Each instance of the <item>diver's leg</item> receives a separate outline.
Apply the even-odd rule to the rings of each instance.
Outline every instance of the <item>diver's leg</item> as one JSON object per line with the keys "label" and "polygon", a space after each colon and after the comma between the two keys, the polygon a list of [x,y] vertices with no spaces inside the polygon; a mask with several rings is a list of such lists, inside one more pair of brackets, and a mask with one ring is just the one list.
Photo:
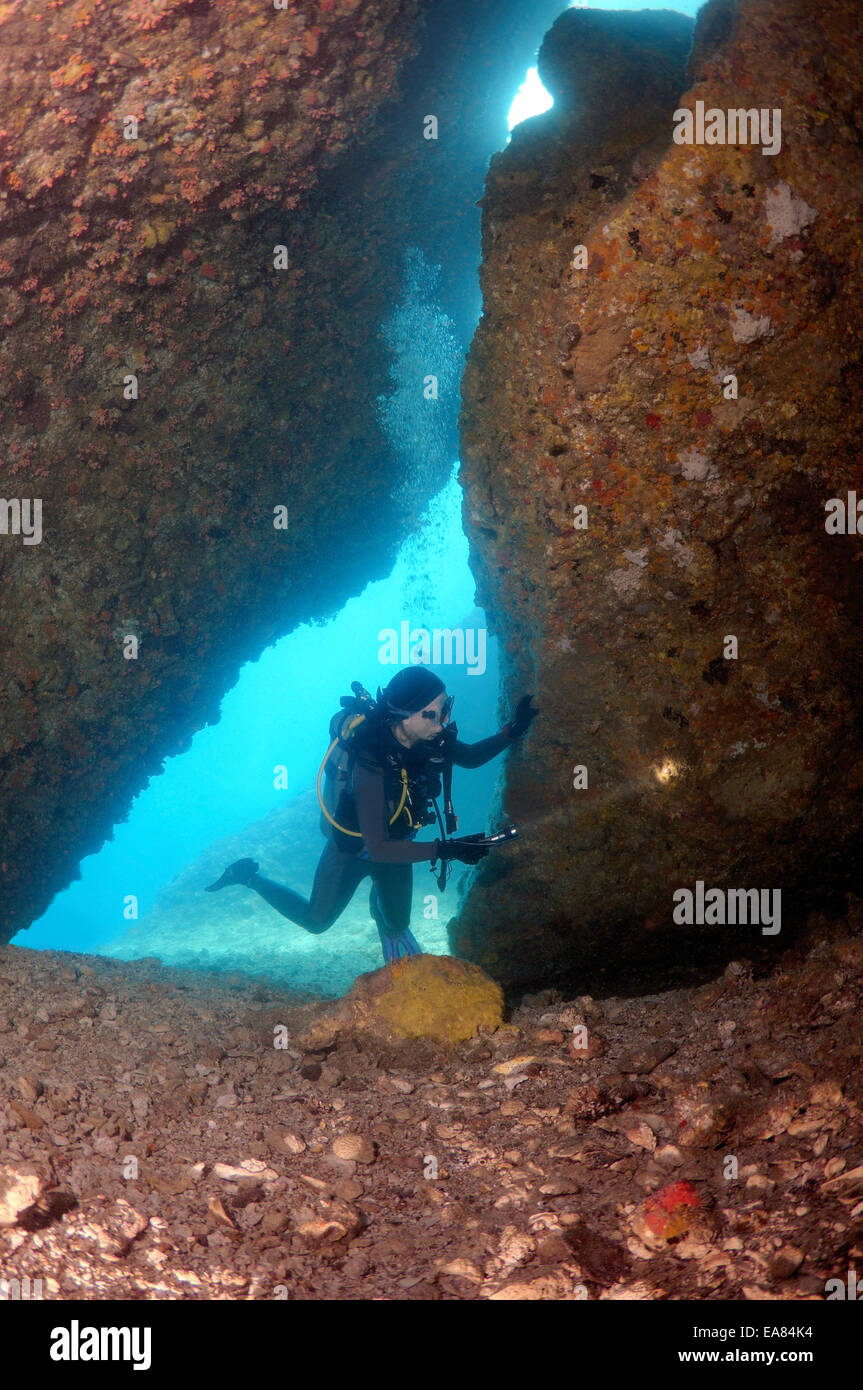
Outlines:
{"label": "diver's leg", "polygon": [[252,888],[282,915],[315,935],[327,931],[345,909],[361,880],[368,871],[368,861],[359,860],[356,856],[339,851],[334,842],[330,839],[322,854],[316,870],[311,897],[308,901],[299,894],[256,873],[249,878],[248,886]]}
{"label": "diver's leg", "polygon": [[401,955],[420,955],[422,951],[409,929],[413,884],[412,864],[376,864],[371,867],[373,882],[369,902],[370,910],[378,928],[385,961],[388,963]]}

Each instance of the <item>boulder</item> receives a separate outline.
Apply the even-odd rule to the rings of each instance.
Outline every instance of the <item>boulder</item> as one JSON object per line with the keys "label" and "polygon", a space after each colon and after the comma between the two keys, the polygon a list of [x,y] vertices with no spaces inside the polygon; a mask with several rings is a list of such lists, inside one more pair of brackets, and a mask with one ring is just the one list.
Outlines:
{"label": "boulder", "polygon": [[9,1227],[16,1225],[36,1203],[45,1189],[45,1179],[29,1165],[16,1163],[0,1165],[0,1226]]}
{"label": "boulder", "polygon": [[317,1010],[315,1019],[297,1038],[308,1049],[326,1047],[340,1034],[352,1033],[390,1043],[424,1038],[446,1044],[461,1042],[481,1031],[493,1032],[502,1022],[503,996],[499,986],[474,964],[445,956],[422,955],[399,960],[379,970],[360,976],[344,999],[323,1012]]}

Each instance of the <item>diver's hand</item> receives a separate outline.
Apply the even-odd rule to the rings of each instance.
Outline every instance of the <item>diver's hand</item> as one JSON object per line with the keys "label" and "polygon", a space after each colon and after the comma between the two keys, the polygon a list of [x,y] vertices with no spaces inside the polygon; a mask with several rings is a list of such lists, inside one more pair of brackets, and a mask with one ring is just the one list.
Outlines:
{"label": "diver's hand", "polygon": [[540,711],[531,707],[532,695],[527,694],[519,702],[512,718],[505,728],[511,738],[519,738],[527,732],[533,719]]}
{"label": "diver's hand", "polygon": [[469,865],[475,865],[489,853],[488,847],[472,842],[471,836],[462,838],[444,841],[436,839],[434,861],[439,860],[445,862],[451,860],[457,860]]}

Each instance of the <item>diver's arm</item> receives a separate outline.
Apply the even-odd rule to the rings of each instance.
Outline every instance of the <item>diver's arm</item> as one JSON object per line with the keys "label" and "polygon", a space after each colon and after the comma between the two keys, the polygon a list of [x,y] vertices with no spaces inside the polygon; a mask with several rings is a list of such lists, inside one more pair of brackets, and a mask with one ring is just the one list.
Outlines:
{"label": "diver's arm", "polygon": [[505,748],[516,742],[529,730],[532,720],[540,711],[532,707],[532,695],[526,695],[520,700],[512,717],[497,734],[473,744],[468,745],[456,740],[452,747],[452,760],[455,765],[468,768],[475,768],[483,765]]}
{"label": "diver's arm", "polygon": [[510,736],[506,727],[496,734],[472,744],[466,744],[457,739],[452,746],[452,762],[457,766],[472,769],[482,766],[517,740]]}
{"label": "diver's arm", "polygon": [[383,770],[376,771],[364,766],[358,761],[355,765],[353,775],[353,788],[359,828],[371,861],[381,863],[409,863],[430,862],[435,855],[436,841],[419,843],[389,839]]}

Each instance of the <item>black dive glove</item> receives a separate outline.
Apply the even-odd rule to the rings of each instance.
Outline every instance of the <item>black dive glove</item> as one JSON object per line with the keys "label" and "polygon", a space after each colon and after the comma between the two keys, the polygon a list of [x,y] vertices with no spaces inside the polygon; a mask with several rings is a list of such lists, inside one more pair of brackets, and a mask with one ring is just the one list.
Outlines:
{"label": "black dive glove", "polygon": [[486,837],[481,835],[464,837],[446,841],[436,840],[433,863],[439,860],[444,863],[451,860],[457,860],[469,865],[476,865],[489,851],[488,847],[475,842]]}
{"label": "black dive glove", "polygon": [[536,709],[531,708],[532,695],[528,694],[521,698],[511,721],[503,727],[511,738],[520,738],[528,731],[531,721],[540,712]]}

